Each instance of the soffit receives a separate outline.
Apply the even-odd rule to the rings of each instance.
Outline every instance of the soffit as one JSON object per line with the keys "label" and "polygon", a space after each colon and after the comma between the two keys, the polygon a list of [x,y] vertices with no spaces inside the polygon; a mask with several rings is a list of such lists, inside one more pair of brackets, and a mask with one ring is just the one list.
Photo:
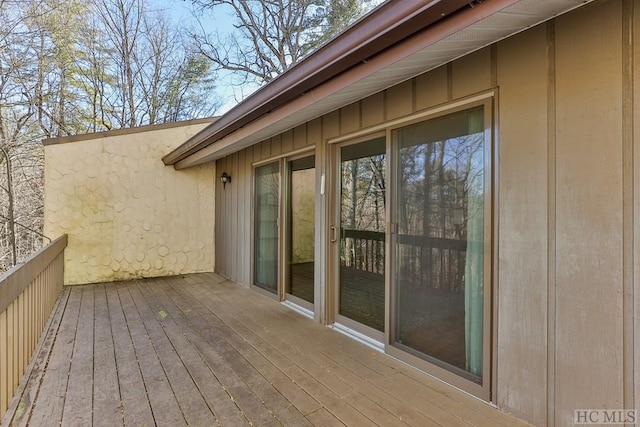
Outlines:
{"label": "soffit", "polygon": [[215,160],[281,133],[423,73],[525,30],[592,1],[578,0],[520,0],[469,25],[462,26],[443,37],[438,38],[427,34],[419,35],[406,42],[406,49],[399,46],[367,63],[360,64],[361,70],[353,69],[325,84],[304,94],[292,102],[201,149],[175,164],[176,168],[180,169]]}

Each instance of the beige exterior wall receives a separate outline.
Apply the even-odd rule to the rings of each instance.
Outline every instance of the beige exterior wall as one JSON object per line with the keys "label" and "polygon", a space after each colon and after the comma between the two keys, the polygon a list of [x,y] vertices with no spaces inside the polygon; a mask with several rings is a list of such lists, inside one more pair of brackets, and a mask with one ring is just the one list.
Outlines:
{"label": "beige exterior wall", "polygon": [[[221,273],[247,286],[251,283],[251,232],[252,164],[306,147],[313,147],[317,156],[317,176],[327,172],[326,139],[346,135],[483,91],[496,89],[496,208],[494,213],[495,317],[495,392],[493,399],[498,407],[536,425],[573,425],[574,410],[592,408],[640,408],[640,153],[635,141],[640,127],[640,24],[640,2],[631,0],[599,1],[434,70],[218,161],[216,167],[234,175],[234,185],[217,194],[216,246],[227,250],[217,253],[216,268]],[[326,228],[327,200],[319,195],[316,208],[318,263],[322,261],[328,234]],[[325,283],[323,267],[315,283]]]}
{"label": "beige exterior wall", "polygon": [[214,266],[214,164],[209,164],[183,171],[176,171],[162,162],[162,157],[204,127],[208,123],[194,123],[176,127],[144,128],[140,131],[96,138],[97,135],[90,135],[84,140],[77,137],[65,138],[56,143],[45,146],[45,235],[54,238],[64,234],[70,236],[65,254],[65,284],[69,285],[208,271],[212,271]]}
{"label": "beige exterior wall", "polygon": [[552,310],[552,302],[548,297],[548,287],[553,285],[555,278],[548,272],[548,263],[552,262],[548,246],[553,232],[549,227],[554,195],[548,193],[554,167],[549,146],[553,137],[548,128],[548,88],[547,26],[540,26],[498,44],[497,78],[500,84],[499,101],[499,198],[498,217],[494,223],[499,231],[498,252],[498,385],[497,402],[499,406],[537,425],[544,425],[547,415],[548,312]]}

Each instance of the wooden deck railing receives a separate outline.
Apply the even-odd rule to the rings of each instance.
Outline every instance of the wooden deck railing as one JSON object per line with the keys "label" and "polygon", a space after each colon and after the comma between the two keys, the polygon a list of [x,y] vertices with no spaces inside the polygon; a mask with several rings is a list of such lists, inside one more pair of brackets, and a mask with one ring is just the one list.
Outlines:
{"label": "wooden deck railing", "polygon": [[63,260],[64,250],[67,245],[67,235],[57,239],[31,256],[23,263],[0,275],[0,420],[3,418],[36,347],[41,334],[50,316],[53,307],[63,287]]}

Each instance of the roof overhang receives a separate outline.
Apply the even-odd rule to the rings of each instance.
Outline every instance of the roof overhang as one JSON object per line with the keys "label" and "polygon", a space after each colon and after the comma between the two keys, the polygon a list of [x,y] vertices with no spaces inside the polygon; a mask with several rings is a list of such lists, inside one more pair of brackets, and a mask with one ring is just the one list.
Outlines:
{"label": "roof overhang", "polygon": [[46,146],[91,140],[105,138],[109,138],[146,132],[158,131],[195,125],[206,124],[210,124],[216,121],[220,117],[212,117],[165,123],[159,124],[145,125],[129,128],[122,128],[111,130],[91,133],[49,138],[42,140],[42,144]]}
{"label": "roof overhang", "polygon": [[163,158],[164,163],[181,169],[212,161],[247,147],[430,70],[586,4],[593,0],[485,0],[481,2],[466,0],[435,0],[429,1],[387,1],[319,50],[310,55],[249,97],[216,121]]}

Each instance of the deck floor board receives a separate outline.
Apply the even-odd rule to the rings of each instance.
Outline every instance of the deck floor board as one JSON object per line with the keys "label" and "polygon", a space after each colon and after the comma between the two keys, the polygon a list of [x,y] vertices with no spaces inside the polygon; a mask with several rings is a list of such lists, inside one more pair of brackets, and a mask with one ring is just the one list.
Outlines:
{"label": "deck floor board", "polygon": [[94,300],[95,311],[94,316],[94,358],[93,413],[93,425],[106,427],[122,423],[121,397],[119,386],[115,347],[106,290],[104,285],[97,285],[95,289]]}
{"label": "deck floor board", "polygon": [[[263,324],[255,323],[253,318],[244,315],[243,312],[258,313],[259,307],[252,306],[250,310],[240,311],[232,311],[227,308],[230,304],[222,298],[208,297],[202,293],[196,293],[198,297],[210,304],[211,310],[219,314],[234,333],[241,337],[247,344],[240,342],[235,345],[244,347],[244,352],[251,353],[251,345],[261,352],[272,363],[280,369],[282,373],[304,390],[311,398],[328,409],[338,418],[349,425],[373,425],[372,421],[362,414],[356,407],[349,405],[347,401],[334,392],[313,376],[303,369],[305,362],[309,362],[309,359],[296,357],[295,360],[290,360],[276,348],[273,342],[278,337],[270,337],[268,332],[272,328],[265,328]],[[286,316],[279,315],[280,320],[289,320]],[[303,412],[309,412],[306,408]],[[311,408],[315,410],[319,408]]]}
{"label": "deck floor board", "polygon": [[[223,360],[223,364],[227,364],[234,372],[239,373],[235,383],[240,384],[238,379],[244,382],[247,386],[248,396],[253,391],[260,390],[260,392],[255,394],[263,397],[263,400],[274,400],[273,394],[266,388],[270,385],[261,377],[259,372],[255,371],[252,367],[243,362],[243,355],[227,344],[221,341],[227,338],[223,334],[219,334],[217,342],[218,354]],[[169,299],[163,298],[162,301],[166,302],[167,313],[175,318],[180,319],[184,313],[182,310],[192,311],[191,306],[187,301],[176,298],[176,301],[182,302],[182,308],[180,309],[180,305],[175,306]],[[153,289],[158,293],[166,289],[166,285],[161,284]],[[253,406],[261,407],[254,399],[250,399]],[[288,409],[288,405],[285,401],[284,409]],[[273,408],[279,407],[283,405],[272,405]],[[197,341],[203,340],[200,336]],[[279,395],[274,397],[277,401]],[[271,423],[271,418],[266,419]],[[186,330],[187,325],[183,324]]]}
{"label": "deck floor board", "polygon": [[93,412],[85,409],[93,406],[94,358],[94,307],[95,286],[87,286],[82,289],[80,304],[72,355],[62,420],[62,425],[91,425]]}
{"label": "deck floor board", "polygon": [[135,301],[140,315],[161,364],[164,370],[169,384],[184,418],[188,425],[214,425],[216,420],[214,416],[189,373],[184,361],[176,348],[186,357],[188,353],[189,347],[179,347],[181,334],[173,335],[178,341],[174,341],[170,335],[172,331],[169,317],[164,304],[159,304],[153,299],[148,296],[150,292],[145,284],[138,284],[138,286],[130,289],[131,294]]}
{"label": "deck floor board", "polygon": [[496,409],[312,320],[257,292],[246,289],[215,274],[204,273],[191,275],[65,288],[51,331],[36,353],[41,359],[25,377],[20,399],[20,411],[11,412],[3,421],[3,426],[14,422],[18,425],[104,425],[285,426],[506,426],[526,425]]}
{"label": "deck floor board", "polygon": [[[167,293],[166,284],[162,286],[148,287],[157,295],[164,295],[168,298],[172,297],[172,304],[167,306],[168,311],[175,326],[192,348],[194,353],[182,360],[189,360],[188,368],[210,406],[220,425],[248,425],[248,421],[237,404],[232,398],[223,381],[228,373],[218,371],[224,368],[222,363],[216,364],[220,360],[213,347],[188,318],[185,314],[192,312],[185,301],[175,294]],[[181,349],[183,355],[187,343],[181,344],[179,339],[176,347]]]}
{"label": "deck floor board", "polygon": [[55,425],[61,423],[67,390],[71,360],[79,316],[82,290],[80,289],[75,292],[70,292],[67,302],[49,358],[43,375],[37,391],[37,398],[31,402],[30,413],[28,417],[24,417],[29,425]]}
{"label": "deck floor board", "polygon": [[[157,425],[177,426],[187,425],[170,384],[165,371],[156,352],[151,339],[139,314],[137,305],[131,293],[136,285],[133,281],[130,286],[119,286],[118,291],[125,315],[126,322],[130,332],[135,352],[142,375],[142,377],[153,415],[154,420]],[[123,363],[135,363],[135,360],[130,360]]]}
{"label": "deck floor board", "polygon": [[128,325],[125,317],[124,308],[120,299],[118,285],[105,285],[105,292],[107,300],[108,312],[113,341],[120,398],[120,408],[122,419],[126,425],[154,425],[154,420],[139,364]]}
{"label": "deck floor board", "polygon": [[[251,423],[255,425],[272,425],[276,420],[272,413],[264,403],[264,399],[258,394],[259,390],[254,389],[245,380],[250,374],[244,366],[238,368],[238,360],[243,357],[233,349],[227,338],[228,331],[223,323],[215,316],[210,315],[206,310],[203,314],[199,301],[193,298],[188,301],[182,299],[182,312],[191,324],[183,324],[184,328],[196,331],[191,334],[192,341],[203,355],[206,361],[218,375],[222,384],[241,410],[243,416]],[[182,315],[174,313],[178,319]],[[231,363],[237,363],[232,369]],[[178,294],[182,291],[178,289]]]}

